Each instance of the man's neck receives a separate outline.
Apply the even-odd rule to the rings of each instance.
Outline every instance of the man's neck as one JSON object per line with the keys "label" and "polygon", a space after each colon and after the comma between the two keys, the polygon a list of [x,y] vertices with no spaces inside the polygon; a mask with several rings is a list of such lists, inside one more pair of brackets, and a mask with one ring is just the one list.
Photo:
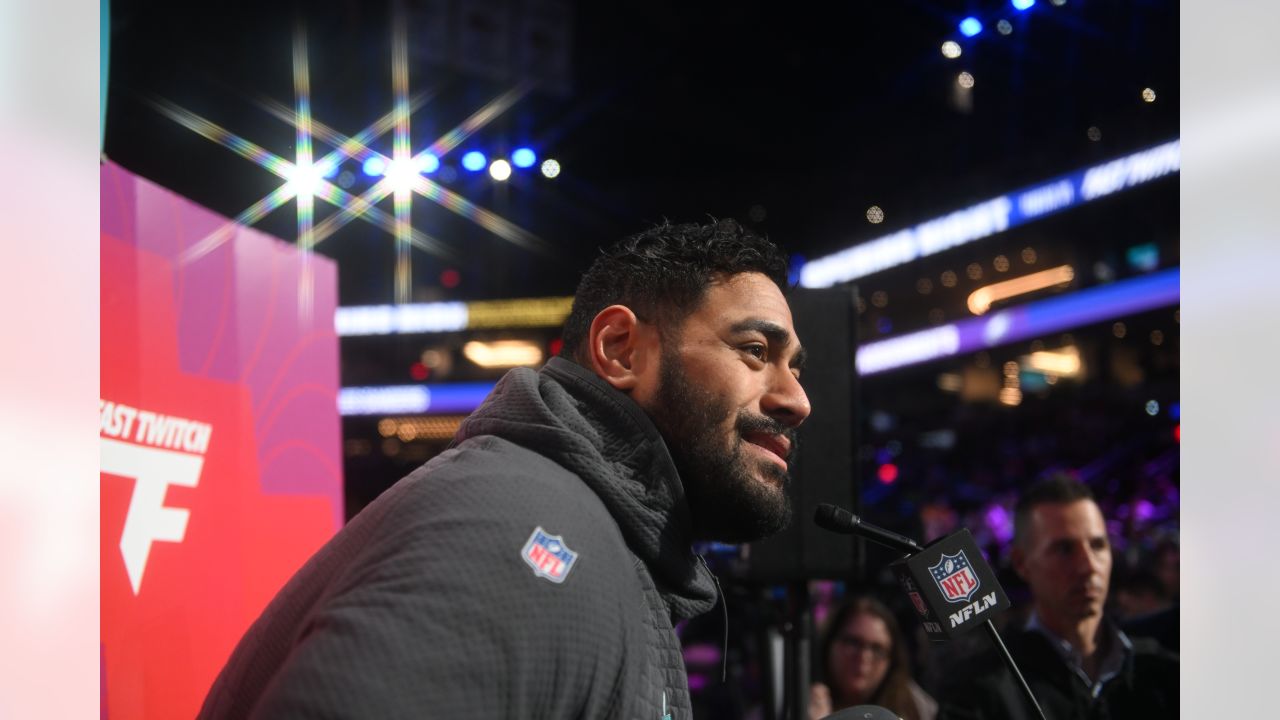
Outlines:
{"label": "man's neck", "polygon": [[1080,655],[1087,669],[1097,655],[1099,648],[1099,630],[1102,618],[1098,616],[1091,617],[1076,621],[1059,622],[1048,617],[1042,613],[1038,613],[1038,619],[1041,625],[1060,638],[1070,644],[1075,651]]}

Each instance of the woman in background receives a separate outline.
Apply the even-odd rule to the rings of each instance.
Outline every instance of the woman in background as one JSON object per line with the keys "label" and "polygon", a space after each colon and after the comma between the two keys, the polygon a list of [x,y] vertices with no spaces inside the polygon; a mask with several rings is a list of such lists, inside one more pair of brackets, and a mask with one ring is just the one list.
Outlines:
{"label": "woman in background", "polygon": [[809,712],[810,720],[816,720],[843,708],[867,704],[885,707],[905,720],[934,720],[938,707],[936,702],[913,681],[903,635],[893,614],[881,602],[869,597],[858,597],[846,602],[830,620],[822,637],[821,648],[822,681],[811,687]]}

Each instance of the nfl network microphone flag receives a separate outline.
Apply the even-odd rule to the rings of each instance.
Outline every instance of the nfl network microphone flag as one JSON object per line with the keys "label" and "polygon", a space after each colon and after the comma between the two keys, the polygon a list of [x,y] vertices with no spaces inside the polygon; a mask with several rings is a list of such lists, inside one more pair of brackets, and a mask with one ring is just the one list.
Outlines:
{"label": "nfl network microphone flag", "polygon": [[980,625],[1011,606],[1008,599],[969,531],[963,529],[929,545],[922,551],[893,563],[892,567],[899,582],[919,614],[927,636],[934,641],[943,641]]}

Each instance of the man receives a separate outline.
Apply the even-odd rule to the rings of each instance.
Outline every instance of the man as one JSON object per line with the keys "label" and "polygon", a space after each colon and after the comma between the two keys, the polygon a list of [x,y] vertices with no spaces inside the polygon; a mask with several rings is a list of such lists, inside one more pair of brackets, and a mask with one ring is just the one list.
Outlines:
{"label": "man", "polygon": [[[1060,475],[1031,487],[1016,505],[1013,568],[1030,586],[1034,610],[1024,630],[1007,639],[1008,647],[1049,720],[1076,718],[1170,718],[1178,716],[1178,658],[1150,640],[1130,639],[1103,615],[1113,559],[1104,518],[1087,485]],[[951,679],[943,693],[941,718],[1021,719],[1037,717],[1003,664],[991,653]]]}
{"label": "man", "polygon": [[513,369],[460,428],[450,449],[405,478],[360,513],[291,580],[245,636],[208,694],[202,718],[678,718],[690,716],[686,673],[672,622],[710,610],[717,602],[718,584],[689,544],[697,539],[745,542],[776,532],[789,522],[787,461],[799,426],[811,409],[798,380],[803,355],[785,297],[787,263],[774,245],[729,221],[704,225],[662,225],[608,249],[583,277],[565,328],[563,354],[539,370]]}

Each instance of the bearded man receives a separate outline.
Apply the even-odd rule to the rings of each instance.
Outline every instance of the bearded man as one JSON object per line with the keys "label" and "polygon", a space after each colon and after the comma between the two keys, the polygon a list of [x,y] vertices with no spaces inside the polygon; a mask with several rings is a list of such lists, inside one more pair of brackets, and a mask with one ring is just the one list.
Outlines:
{"label": "bearded man", "polygon": [[655,227],[605,250],[583,277],[564,331],[564,352],[537,371],[521,367],[508,373],[481,407],[462,424],[450,448],[405,478],[361,512],[299,571],[246,634],[207,696],[201,718],[337,718],[688,718],[690,713],[687,678],[673,622],[709,611],[717,603],[718,583],[690,543],[701,539],[744,543],[775,533],[790,522],[788,464],[797,429],[811,410],[798,378],[804,357],[786,298],[786,259],[773,244],[731,221]]}

